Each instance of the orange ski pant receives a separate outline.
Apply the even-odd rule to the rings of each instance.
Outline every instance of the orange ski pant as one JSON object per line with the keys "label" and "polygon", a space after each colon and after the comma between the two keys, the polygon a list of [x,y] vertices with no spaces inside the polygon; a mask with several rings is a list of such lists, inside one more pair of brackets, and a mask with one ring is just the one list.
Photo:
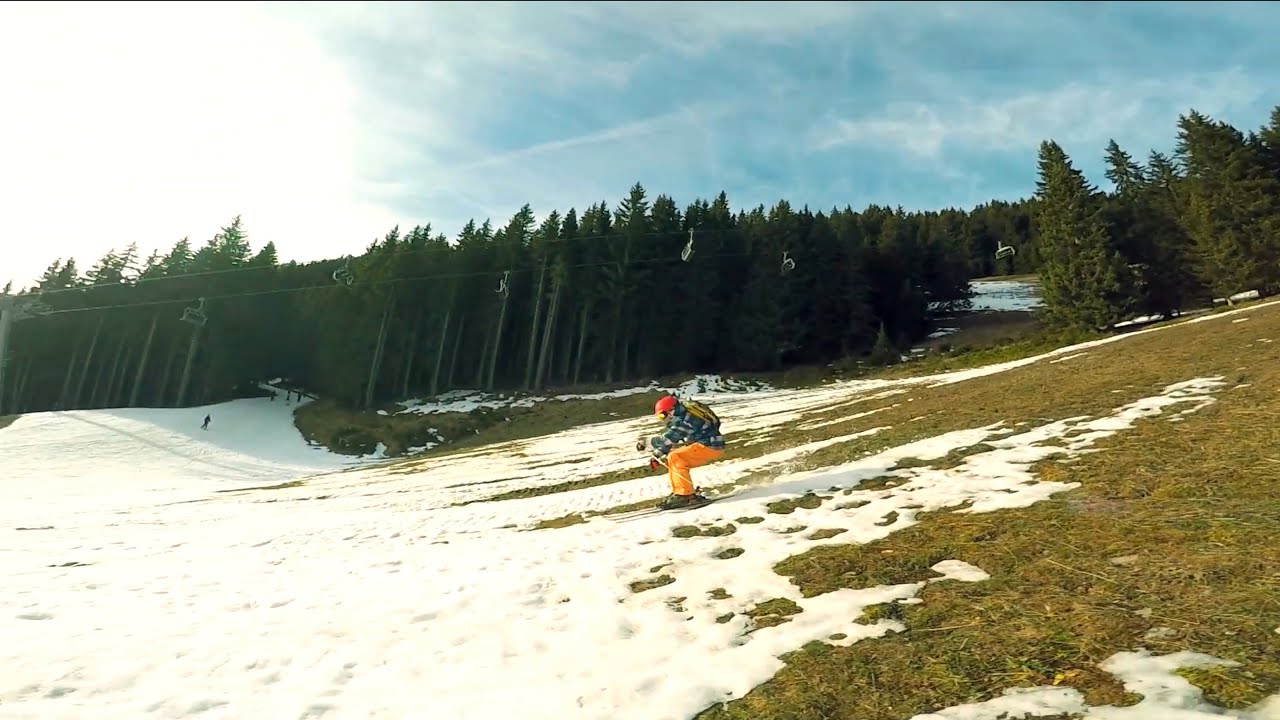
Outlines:
{"label": "orange ski pant", "polygon": [[666,461],[673,494],[678,495],[691,495],[694,491],[694,486],[690,474],[690,469],[710,462],[722,456],[724,451],[711,448],[699,443],[695,443],[674,449],[668,454]]}

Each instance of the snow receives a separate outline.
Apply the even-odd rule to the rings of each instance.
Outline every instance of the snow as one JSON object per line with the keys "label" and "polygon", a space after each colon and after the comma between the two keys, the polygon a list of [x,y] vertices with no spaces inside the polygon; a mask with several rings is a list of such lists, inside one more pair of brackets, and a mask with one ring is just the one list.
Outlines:
{"label": "snow", "polygon": [[[24,416],[0,433],[0,529],[12,538],[0,550],[5,612],[0,618],[0,718],[361,718],[388,717],[686,720],[712,703],[741,697],[781,669],[780,655],[815,640],[844,645],[911,629],[898,621],[854,622],[868,605],[909,602],[930,582],[985,582],[986,571],[950,557],[909,583],[839,590],[808,598],[771,568],[779,561],[815,546],[873,541],[920,522],[920,514],[947,508],[974,513],[1030,506],[1078,485],[1038,480],[1030,469],[1042,460],[1099,451],[1096,443],[1146,421],[1204,408],[1229,386],[1221,377],[1196,377],[1100,415],[1010,427],[1001,421],[880,450],[844,464],[800,471],[797,463],[815,451],[881,433],[883,424],[747,459],[730,458],[694,472],[699,484],[725,483],[751,474],[758,482],[735,496],[693,511],[531,530],[539,521],[654,498],[666,490],[663,476],[501,502],[463,502],[635,467],[634,437],[655,427],[651,417],[606,422],[438,458],[378,467],[309,447],[293,428],[288,404],[256,399],[186,410],[95,411]],[[910,402],[931,388],[1059,357],[1161,328],[1152,328],[1001,365],[924,378],[846,382],[802,390],[706,387],[732,432],[766,434],[810,422],[815,413],[874,414],[860,405],[875,397]],[[1134,652],[1117,654],[1105,665],[1147,698],[1131,708],[1088,708],[1092,718],[1207,718],[1209,710],[1172,668],[1213,660],[1187,653],[1156,657]],[[1070,688],[1038,688],[918,717],[914,720],[975,720],[1033,711],[1081,712],[1083,699]],[[780,625],[752,630],[745,612],[774,597],[789,599],[803,610]],[[990,446],[951,468],[897,467],[901,460],[933,461],[980,442]],[[826,498],[818,507],[775,515],[765,506],[810,493]],[[729,525],[733,534],[676,538],[674,527]],[[665,574],[674,582],[635,594],[629,584]],[[293,481],[297,486],[229,493],[215,491]],[[861,483],[889,475],[897,485],[860,490]],[[208,432],[198,428],[206,411],[214,416]],[[830,538],[813,539],[816,530],[842,530]]]}
{"label": "snow", "polygon": [[[20,416],[0,434],[0,476],[11,480],[4,485],[2,517],[21,513],[13,503],[36,502],[52,493],[63,499],[73,494],[89,497],[120,498],[120,493],[177,490],[214,490],[290,480],[300,475],[341,469],[361,462],[308,444],[293,424],[292,413],[300,405],[257,398],[179,409],[136,408],[39,413]],[[206,414],[212,419],[207,431],[200,428]]]}
{"label": "snow", "polygon": [[1000,720],[1024,717],[1079,715],[1090,720],[1216,720],[1225,716],[1245,720],[1274,720],[1280,717],[1280,695],[1273,696],[1252,709],[1227,713],[1205,701],[1201,690],[1174,673],[1179,669],[1237,665],[1232,662],[1193,652],[1177,652],[1155,657],[1145,651],[1118,652],[1100,664],[1101,669],[1116,676],[1129,692],[1142,695],[1142,700],[1131,706],[1089,706],[1080,692],[1072,688],[1048,686],[1011,689],[1001,696],[987,701],[956,706],[941,711],[914,715],[910,720]]}
{"label": "snow", "polygon": [[[456,390],[443,393],[430,400],[418,399],[399,402],[404,409],[399,413],[409,412],[422,414],[465,413],[480,409],[496,409],[508,407],[528,408],[547,401],[596,400],[625,397],[633,395],[673,391],[682,397],[701,396],[709,397],[721,395],[770,390],[768,384],[757,382],[748,382],[723,378],[717,375],[698,375],[674,388],[666,388],[653,381],[647,385],[595,393],[575,394],[562,394],[550,397],[524,394],[489,393],[473,390]],[[384,410],[380,410],[379,414],[389,414]]]}
{"label": "snow", "polygon": [[1043,304],[1039,294],[1039,286],[1034,283],[1012,280],[983,280],[971,282],[971,287],[974,292],[971,305],[971,311],[1028,311],[1039,307]]}
{"label": "snow", "polygon": [[1214,304],[1233,303],[1245,300],[1253,300],[1258,299],[1262,296],[1258,290],[1251,290],[1237,293],[1225,298],[1214,298]]}
{"label": "snow", "polygon": [[1056,364],[1074,359],[1088,355],[1088,353],[1082,352],[1064,356],[1053,360],[1047,361],[1051,364]]}

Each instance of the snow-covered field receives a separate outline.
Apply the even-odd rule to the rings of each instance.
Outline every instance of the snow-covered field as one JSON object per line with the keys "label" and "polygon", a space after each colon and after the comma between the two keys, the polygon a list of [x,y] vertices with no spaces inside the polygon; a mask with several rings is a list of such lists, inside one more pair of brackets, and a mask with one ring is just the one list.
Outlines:
{"label": "snow-covered field", "polygon": [[[888,601],[912,602],[926,582],[984,582],[984,571],[953,559],[934,566],[939,576],[919,583],[843,590],[805,599],[771,565],[815,545],[869,541],[913,525],[918,513],[972,502],[971,513],[1026,506],[1076,485],[1036,480],[1028,468],[1041,459],[1097,451],[1096,443],[1144,418],[1172,418],[1201,409],[1232,386],[1221,378],[1199,376],[1102,415],[1020,426],[993,423],[869,455],[844,465],[803,472],[788,470],[794,459],[853,436],[793,447],[751,460],[728,459],[694,474],[700,484],[717,484],[760,470],[775,471],[773,480],[706,508],[618,521],[599,517],[564,528],[528,531],[540,520],[657,497],[668,489],[663,476],[519,500],[455,505],[512,489],[551,484],[641,464],[631,445],[654,421],[629,418],[423,461],[406,468],[352,461],[306,445],[288,419],[289,406],[258,399],[188,410],[95,411],[24,416],[0,434],[0,565],[5,612],[0,617],[0,719],[123,718],[360,718],[686,720],[713,702],[740,697],[781,668],[778,656],[814,639],[846,645],[902,628],[896,621],[855,624],[865,606]],[[870,397],[910,399],[932,388],[1033,363],[1060,361],[1156,328],[985,368],[900,381],[856,381],[803,390],[714,390],[709,394],[730,433],[770,433],[816,421],[815,412],[867,413]],[[1155,658],[1136,652],[1113,656],[1109,665],[1145,699],[1134,707],[1093,709],[1089,718],[1159,719],[1223,717],[1172,670],[1213,660],[1189,654]],[[1039,688],[914,719],[976,720],[1032,710],[1041,715],[1086,711],[1081,695],[1068,688]],[[788,598],[804,610],[782,625],[750,630],[744,611],[771,598]],[[936,459],[980,441],[992,446],[952,469],[892,468],[900,458]],[[834,496],[815,509],[770,515],[764,505],[812,491]],[[736,533],[715,537],[674,538],[675,525],[735,523]],[[859,482],[890,473],[906,480],[892,489],[858,490]],[[666,573],[673,583],[635,594],[629,584]],[[294,481],[293,488],[220,493]],[[810,537],[818,528],[843,531],[827,540]],[[214,418],[208,432],[198,428],[206,411]],[[1211,321],[1258,307],[1188,321]]]}
{"label": "snow-covered field", "polygon": [[972,282],[973,295],[971,311],[1025,311],[1035,309],[1043,305],[1039,292],[1039,284],[1013,280],[984,280]]}

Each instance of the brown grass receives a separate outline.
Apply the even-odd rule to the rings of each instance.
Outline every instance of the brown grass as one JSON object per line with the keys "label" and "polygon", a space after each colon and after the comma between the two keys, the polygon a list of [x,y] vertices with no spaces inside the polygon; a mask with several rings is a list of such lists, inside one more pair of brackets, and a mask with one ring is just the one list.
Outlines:
{"label": "brown grass", "polygon": [[[785,657],[786,668],[742,699],[707,709],[700,720],[803,720],[825,718],[892,720],[997,696],[1006,688],[1058,684],[1080,689],[1090,704],[1128,705],[1138,700],[1097,665],[1116,652],[1144,647],[1158,654],[1187,649],[1239,662],[1242,666],[1183,672],[1213,703],[1241,709],[1280,689],[1280,555],[1263,549],[1280,547],[1280,503],[1276,498],[1280,437],[1274,388],[1280,383],[1280,308],[1263,308],[1244,315],[1246,322],[1217,319],[1125,339],[1059,364],[1042,363],[950,386],[910,392],[915,401],[865,419],[894,429],[869,438],[882,447],[996,421],[1039,423],[1079,415],[1096,416],[1192,377],[1220,376],[1235,386],[1217,392],[1218,403],[1171,423],[1171,411],[1098,443],[1101,452],[1083,455],[1070,464],[1048,461],[1035,468],[1039,478],[1080,482],[1083,487],[1024,509],[981,514],[931,513],[920,523],[870,544],[827,545],[790,558],[775,566],[809,597],[843,587],[920,581],[935,576],[931,564],[953,558],[974,564],[992,575],[980,583],[931,583],[920,593],[923,603],[874,610],[877,617],[900,617],[908,630],[843,648],[815,642]],[[806,465],[829,465],[856,458],[869,448],[856,441],[814,453]]]}
{"label": "brown grass", "polygon": [[[535,437],[599,422],[642,416],[649,412],[660,393],[655,391],[605,400],[576,400],[539,402],[530,407],[481,408],[473,411],[430,414],[409,413],[381,415],[374,411],[357,411],[344,408],[331,401],[319,400],[299,408],[295,414],[295,424],[306,438],[322,444],[336,452],[348,454],[365,454],[373,452],[381,441],[390,457],[402,456],[412,447],[421,447],[442,440],[435,448],[415,454],[404,467],[412,472],[415,462],[429,462],[435,457],[491,444]],[[389,406],[384,409],[392,414],[404,408]]]}
{"label": "brown grass", "polygon": [[954,350],[958,352],[965,352],[986,346],[1003,345],[1037,336],[1040,332],[1040,325],[1031,311],[1001,311],[997,312],[969,312],[939,319],[935,325],[942,327],[956,328],[955,332],[936,338],[927,338],[914,346],[929,350]]}
{"label": "brown grass", "polygon": [[489,412],[478,412],[470,414],[424,415],[409,413],[398,415],[380,415],[374,411],[359,411],[345,408],[330,400],[320,399],[298,408],[294,414],[295,425],[306,439],[323,445],[336,453],[362,455],[374,452],[379,441],[386,446],[388,455],[393,457],[405,454],[410,447],[420,447],[437,441],[436,430],[446,441],[474,434],[476,430],[501,422],[501,417]]}
{"label": "brown grass", "polygon": [[656,577],[630,582],[631,591],[635,593],[643,592],[670,584],[674,583],[675,579],[669,575],[664,574]]}
{"label": "brown grass", "polygon": [[719,537],[734,534],[737,530],[736,526],[730,522],[722,526],[708,525],[701,527],[690,525],[680,526],[673,528],[672,533],[673,537],[681,538],[702,537]]}

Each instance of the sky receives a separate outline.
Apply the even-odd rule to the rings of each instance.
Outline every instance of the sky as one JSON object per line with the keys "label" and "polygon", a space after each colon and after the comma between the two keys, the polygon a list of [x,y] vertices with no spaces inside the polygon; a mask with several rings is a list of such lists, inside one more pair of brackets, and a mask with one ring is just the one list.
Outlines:
{"label": "sky", "polygon": [[803,3],[521,3],[112,3],[0,2],[0,281],[26,286],[56,259],[74,257],[83,270],[111,249],[167,250],[185,236],[199,246],[239,215],[255,250],[273,241],[283,262],[355,255],[392,228],[426,225],[453,238],[471,218],[503,224],[527,202],[538,216],[602,201],[615,205],[636,182],[683,205],[725,191],[736,210],[785,200],[815,209],[882,204],[933,210],[1025,197],[1034,191],[1036,150],[1043,139],[1053,139],[1103,188],[1102,153],[1109,138],[1139,157],[1174,146],[1177,116],[1193,108],[1248,130],[1260,127],[1280,100],[1280,6],[1261,3]]}

